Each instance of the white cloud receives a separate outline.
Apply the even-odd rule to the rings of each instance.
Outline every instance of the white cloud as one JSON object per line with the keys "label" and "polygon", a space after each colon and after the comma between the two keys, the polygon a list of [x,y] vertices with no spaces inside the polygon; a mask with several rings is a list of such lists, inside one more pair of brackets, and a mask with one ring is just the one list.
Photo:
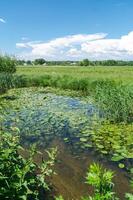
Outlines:
{"label": "white cloud", "polygon": [[6,21],[2,18],[0,18],[0,22],[2,23],[6,23]]}
{"label": "white cloud", "polygon": [[27,44],[25,43],[16,43],[16,47],[19,48],[28,48]]}
{"label": "white cloud", "polygon": [[77,57],[77,58],[83,53],[81,51],[75,48],[70,48],[72,49],[68,50],[67,55],[71,57]]}
{"label": "white cloud", "polygon": [[26,42],[17,43],[16,46],[18,48],[23,48],[23,54],[20,55],[29,60],[29,58],[32,59],[39,57],[42,57],[46,59],[53,60],[69,60],[67,59],[75,60],[79,60],[84,58],[95,59],[133,59],[133,32],[131,32],[127,35],[125,35],[117,39],[113,38],[109,39],[105,33],[89,34],[82,34],[72,35],[64,37],[54,39],[47,42],[36,41]]}

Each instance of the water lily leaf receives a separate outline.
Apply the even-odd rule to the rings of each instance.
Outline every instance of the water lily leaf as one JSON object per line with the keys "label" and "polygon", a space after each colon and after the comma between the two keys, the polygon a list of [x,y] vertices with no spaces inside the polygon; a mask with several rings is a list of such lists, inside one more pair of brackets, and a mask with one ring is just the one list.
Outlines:
{"label": "water lily leaf", "polygon": [[119,168],[123,169],[125,166],[123,163],[119,163],[118,167],[119,165]]}
{"label": "water lily leaf", "polygon": [[81,137],[83,138],[80,138],[81,143],[82,142],[86,142],[87,140],[88,139]]}
{"label": "water lily leaf", "polygon": [[113,161],[119,161],[123,159],[123,157],[119,155],[115,155],[110,159]]}

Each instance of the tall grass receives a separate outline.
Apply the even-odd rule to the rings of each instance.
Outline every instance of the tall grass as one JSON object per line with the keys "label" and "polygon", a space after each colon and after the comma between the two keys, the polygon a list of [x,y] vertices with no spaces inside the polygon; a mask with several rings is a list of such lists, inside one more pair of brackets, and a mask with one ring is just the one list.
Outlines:
{"label": "tall grass", "polygon": [[133,85],[124,85],[120,82],[121,83],[116,83],[115,81],[111,81],[107,80],[109,81],[97,81],[95,84],[95,90],[94,97],[96,102],[97,102],[99,107],[103,110],[106,117],[106,118],[112,122],[132,122],[133,120]]}
{"label": "tall grass", "polygon": [[5,93],[8,89],[20,87],[24,87],[27,86],[27,82],[25,77],[23,76],[14,75],[9,73],[0,73],[0,94]]}
{"label": "tall grass", "polygon": [[62,76],[45,75],[38,77],[39,76],[35,77],[31,77],[27,76],[26,79],[27,77],[27,86],[39,86],[48,87],[46,86],[53,87],[63,89],[69,89],[79,91],[87,92],[88,90],[88,80],[83,78],[82,79],[74,78],[70,76],[66,75]]}
{"label": "tall grass", "polygon": [[6,92],[7,90],[8,89],[12,87],[12,75],[7,73],[0,73],[0,94]]}

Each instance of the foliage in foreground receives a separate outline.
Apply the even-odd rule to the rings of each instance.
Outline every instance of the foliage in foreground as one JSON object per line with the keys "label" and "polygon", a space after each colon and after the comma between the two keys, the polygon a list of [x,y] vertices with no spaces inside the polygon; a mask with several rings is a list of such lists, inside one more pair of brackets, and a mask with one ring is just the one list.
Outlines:
{"label": "foliage in foreground", "polygon": [[30,151],[28,160],[27,158],[26,160],[25,158],[21,156],[19,152],[23,150],[22,149],[19,145],[19,139],[17,136],[13,136],[7,133],[4,133],[0,132],[0,199],[14,200],[28,200],[30,199],[35,200],[39,199],[39,195],[41,191],[49,189],[48,188],[48,186],[46,182],[46,177],[50,176],[53,172],[52,167],[53,167],[56,155],[56,151],[55,149],[51,149],[51,151],[47,152],[49,157],[48,161],[42,160],[42,164],[36,164],[34,161],[34,156],[36,152],[37,154],[35,147],[33,146]]}
{"label": "foliage in foreground", "polygon": [[[103,168],[98,164],[93,164],[92,166],[91,164],[89,171],[88,171],[86,179],[88,184],[92,185],[94,188],[94,193],[93,197],[89,197],[88,200],[116,200],[118,199],[113,191],[113,189],[114,185],[112,181],[114,174],[111,170],[107,170]],[[85,200],[84,197],[83,200]]]}

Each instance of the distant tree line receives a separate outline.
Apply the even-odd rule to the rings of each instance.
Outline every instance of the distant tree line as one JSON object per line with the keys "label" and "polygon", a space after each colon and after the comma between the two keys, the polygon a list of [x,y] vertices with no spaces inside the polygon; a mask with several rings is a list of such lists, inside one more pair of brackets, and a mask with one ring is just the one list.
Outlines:
{"label": "distant tree line", "polygon": [[35,61],[27,60],[28,61],[24,60],[17,60],[17,65],[48,65],[50,66],[54,65],[58,65],[63,66],[61,65],[65,66],[74,65],[79,65],[79,61],[46,61],[45,59],[41,58],[37,59],[33,60]]}
{"label": "distant tree line", "polygon": [[109,60],[95,61],[91,61],[87,59],[83,59],[85,60],[79,62],[79,65],[82,66],[133,66],[133,61],[129,61],[115,60]]}
{"label": "distant tree line", "polygon": [[91,61],[87,59],[85,59],[81,61],[46,61],[46,60],[42,58],[38,58],[33,61],[29,60],[25,61],[27,60],[17,60],[16,63],[18,65],[44,65],[51,66],[55,65],[62,66],[133,66],[133,61],[129,61],[115,60],[107,60],[97,61],[99,60],[95,61]]}

